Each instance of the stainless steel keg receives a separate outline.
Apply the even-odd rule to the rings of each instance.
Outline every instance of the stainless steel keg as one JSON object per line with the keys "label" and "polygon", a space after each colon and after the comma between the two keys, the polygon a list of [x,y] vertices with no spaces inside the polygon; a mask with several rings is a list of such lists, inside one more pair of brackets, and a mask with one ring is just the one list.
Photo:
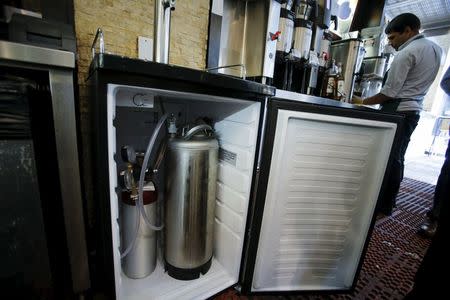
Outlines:
{"label": "stainless steel keg", "polygon": [[218,141],[214,136],[212,128],[208,125],[204,124],[193,127],[184,134],[170,138],[168,144],[166,165],[165,196],[165,247],[164,252],[166,269],[169,275],[177,279],[186,280],[194,279],[207,272],[210,267],[213,253],[213,233],[218,157]]}

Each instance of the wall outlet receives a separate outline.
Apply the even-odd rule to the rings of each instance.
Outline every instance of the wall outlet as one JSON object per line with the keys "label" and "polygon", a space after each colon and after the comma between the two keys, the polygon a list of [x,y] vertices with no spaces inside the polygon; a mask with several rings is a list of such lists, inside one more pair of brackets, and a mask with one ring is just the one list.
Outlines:
{"label": "wall outlet", "polygon": [[152,61],[153,59],[153,40],[150,38],[146,37],[138,36],[138,55],[139,59],[147,60],[148,61]]}

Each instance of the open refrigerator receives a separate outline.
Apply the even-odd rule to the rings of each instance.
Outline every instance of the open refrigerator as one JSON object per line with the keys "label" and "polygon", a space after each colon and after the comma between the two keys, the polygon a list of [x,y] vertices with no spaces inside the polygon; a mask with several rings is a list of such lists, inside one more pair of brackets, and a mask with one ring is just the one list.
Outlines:
{"label": "open refrigerator", "polygon": [[[374,222],[374,213],[401,120],[396,116],[383,114],[305,95],[300,99],[274,95],[274,91],[256,83],[241,86],[242,80],[220,75],[128,59],[103,54],[96,57],[91,68],[94,144],[96,212],[95,241],[97,279],[97,287],[117,299],[206,299],[232,286],[239,288],[242,293],[348,291],[354,287]],[[167,274],[163,261],[163,239],[158,239],[156,268],[148,277],[132,280],[123,273],[120,255],[124,246],[121,237],[121,209],[119,175],[124,168],[124,162],[119,154],[123,145],[131,145],[137,149],[145,149],[156,123],[163,112],[176,116],[178,121],[184,124],[200,118],[211,120],[220,147],[216,187],[212,262],[209,271],[194,280],[177,280]]]}

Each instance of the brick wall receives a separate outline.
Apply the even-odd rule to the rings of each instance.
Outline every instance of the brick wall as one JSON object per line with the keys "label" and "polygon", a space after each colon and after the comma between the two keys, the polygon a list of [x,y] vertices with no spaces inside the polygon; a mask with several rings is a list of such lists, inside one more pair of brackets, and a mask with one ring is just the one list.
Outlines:
{"label": "brick wall", "polygon": [[[91,45],[98,27],[102,28],[105,40],[105,51],[111,53],[134,58],[138,58],[137,45],[137,36],[143,36],[153,38],[153,23],[154,5],[152,0],[74,0],[75,28],[77,43],[77,53],[79,92],[80,124],[82,139],[82,160],[83,182],[86,188],[86,195],[88,206],[88,220],[92,225],[92,204],[94,198],[92,194],[91,161],[89,137],[90,133],[89,122],[89,113],[86,82],[88,68],[91,60]],[[169,63],[199,69],[205,68],[209,14],[209,0],[179,0],[176,4],[176,9],[172,12]]]}
{"label": "brick wall", "polygon": [[206,65],[206,60],[207,40],[209,16],[209,0],[178,0],[176,4],[176,9],[172,14],[169,63],[199,69],[204,69]]}

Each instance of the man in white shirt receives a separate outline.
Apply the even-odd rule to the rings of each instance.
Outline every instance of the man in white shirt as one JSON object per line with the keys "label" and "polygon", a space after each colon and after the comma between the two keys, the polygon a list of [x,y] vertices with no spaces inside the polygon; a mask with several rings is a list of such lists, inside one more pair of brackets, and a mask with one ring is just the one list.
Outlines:
{"label": "man in white shirt", "polygon": [[381,104],[381,110],[387,112],[395,112],[403,114],[405,118],[404,129],[401,136],[399,148],[394,154],[394,159],[389,176],[388,185],[381,199],[379,210],[386,215],[390,215],[395,205],[395,200],[403,177],[404,157],[410,138],[419,120],[424,97],[439,71],[442,53],[442,49],[437,45],[423,36],[419,31],[421,24],[417,16],[410,13],[397,15],[387,26],[385,32],[392,47],[398,52],[388,72],[387,78],[383,87],[379,93],[371,97],[364,99],[362,103],[368,105]]}

